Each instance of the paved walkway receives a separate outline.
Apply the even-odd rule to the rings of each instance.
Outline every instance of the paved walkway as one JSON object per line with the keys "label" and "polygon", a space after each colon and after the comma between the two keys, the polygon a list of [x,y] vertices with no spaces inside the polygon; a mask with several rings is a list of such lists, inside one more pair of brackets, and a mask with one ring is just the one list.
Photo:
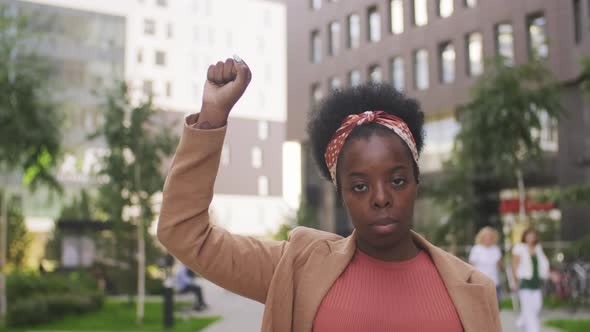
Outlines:
{"label": "paved walkway", "polygon": [[[199,284],[202,285],[206,302],[209,304],[209,309],[199,313],[194,313],[195,316],[204,316],[221,315],[222,319],[205,330],[205,332],[221,332],[232,331],[255,332],[260,331],[264,306],[258,302],[252,301],[224,290],[217,286],[203,279],[199,279]],[[551,311],[543,311],[541,315],[542,320],[546,320],[563,318],[582,319],[590,319],[590,312],[579,312],[573,315],[567,311],[559,310],[553,310]],[[516,326],[517,313],[510,311],[502,311],[501,316],[503,332],[521,332]],[[541,332],[558,332],[558,329],[543,327]],[[191,301],[190,295],[186,300]]]}
{"label": "paved walkway", "polygon": [[264,306],[259,303],[234,294],[219,287],[204,279],[198,279],[198,283],[203,287],[203,294],[206,302],[210,307],[206,310],[198,313],[194,313],[195,316],[212,316],[217,315],[222,316],[221,320],[204,330],[204,332],[225,332],[230,331],[253,332],[259,332],[261,327]]}

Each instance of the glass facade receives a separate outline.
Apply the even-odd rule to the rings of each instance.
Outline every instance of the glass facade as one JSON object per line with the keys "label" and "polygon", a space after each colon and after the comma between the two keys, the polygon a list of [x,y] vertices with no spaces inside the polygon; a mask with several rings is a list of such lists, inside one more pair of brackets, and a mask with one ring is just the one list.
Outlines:
{"label": "glass facade", "polygon": [[514,41],[513,28],[511,24],[507,23],[501,23],[496,26],[496,51],[497,55],[501,56],[505,59],[506,63],[510,65],[514,63]]}
{"label": "glass facade", "polygon": [[416,89],[421,90],[425,90],[429,88],[429,73],[428,56],[428,52],[424,49],[420,49],[414,52],[414,77],[415,85]]}

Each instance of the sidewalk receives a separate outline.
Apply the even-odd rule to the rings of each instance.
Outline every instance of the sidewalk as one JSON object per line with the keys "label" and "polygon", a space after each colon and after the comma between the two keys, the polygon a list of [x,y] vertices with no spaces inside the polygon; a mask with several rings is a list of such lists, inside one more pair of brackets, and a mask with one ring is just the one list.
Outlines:
{"label": "sidewalk", "polygon": [[264,306],[259,303],[234,294],[223,289],[204,279],[198,279],[198,283],[203,287],[203,295],[206,302],[209,306],[208,310],[193,314],[198,317],[213,316],[218,315],[222,317],[221,320],[205,329],[204,332],[225,332],[229,331],[256,332],[260,331]]}
{"label": "sidewalk", "polygon": [[[264,306],[259,303],[234,294],[219,287],[204,279],[199,279],[198,283],[203,287],[204,297],[210,308],[202,312],[190,314],[198,317],[213,316],[217,315],[222,316],[221,320],[203,331],[206,332],[223,332],[232,331],[255,332],[260,331]],[[572,314],[565,310],[544,310],[541,314],[542,321],[554,319],[590,319],[590,312],[580,312]],[[503,332],[521,332],[516,326],[517,312],[506,310],[501,312],[500,316],[502,323]],[[560,330],[543,326],[541,332],[559,332]],[[189,296],[185,299],[188,301],[193,298]]]}
{"label": "sidewalk", "polygon": [[[590,319],[590,312],[586,311],[579,311],[576,313],[572,313],[566,310],[558,309],[560,310],[543,310],[540,316],[542,323],[549,320],[560,319]],[[511,311],[502,311],[500,316],[502,321],[503,331],[506,332],[521,332],[516,326],[516,320],[518,316],[518,313]],[[541,332],[558,332],[562,330],[554,328],[547,327],[543,325],[542,326]]]}

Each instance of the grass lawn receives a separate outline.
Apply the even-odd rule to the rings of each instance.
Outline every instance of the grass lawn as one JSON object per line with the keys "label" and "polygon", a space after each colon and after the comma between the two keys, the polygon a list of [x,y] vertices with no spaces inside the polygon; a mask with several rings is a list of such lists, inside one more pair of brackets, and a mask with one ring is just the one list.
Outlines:
{"label": "grass lawn", "polygon": [[[18,328],[0,329],[1,332],[50,331],[83,331],[106,332],[116,331],[116,332],[139,331],[163,331],[163,313],[162,302],[146,302],[145,305],[144,323],[141,327],[136,325],[136,305],[131,305],[127,302],[120,302],[106,301],[103,308],[100,312],[90,313],[80,316],[72,316],[46,324],[24,328]],[[180,317],[176,317],[174,327],[171,331],[199,331],[222,317],[217,316],[212,317],[194,318],[184,320]]]}
{"label": "grass lawn", "polygon": [[[543,308],[550,309],[566,308],[570,306],[572,304],[564,300],[556,299],[545,297],[543,300]],[[500,309],[505,310],[512,310],[513,308],[512,299],[510,298],[505,298],[501,300],[500,305]]]}
{"label": "grass lawn", "polygon": [[566,320],[551,320],[545,323],[548,326],[555,327],[560,329],[565,332],[585,332],[590,331],[590,320],[586,319],[568,319]]}

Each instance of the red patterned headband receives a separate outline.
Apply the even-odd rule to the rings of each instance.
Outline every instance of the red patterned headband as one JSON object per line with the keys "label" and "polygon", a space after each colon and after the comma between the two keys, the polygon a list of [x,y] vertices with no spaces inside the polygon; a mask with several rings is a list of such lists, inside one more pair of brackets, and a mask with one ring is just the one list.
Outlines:
{"label": "red patterned headband", "polygon": [[327,146],[324,157],[333,182],[336,186],[336,168],[338,157],[346,139],[355,127],[373,122],[380,124],[392,130],[406,143],[410,150],[414,160],[418,165],[418,154],[415,142],[413,136],[406,123],[399,118],[383,111],[368,111],[360,114],[353,114],[346,117],[342,122],[340,127],[335,133]]}

